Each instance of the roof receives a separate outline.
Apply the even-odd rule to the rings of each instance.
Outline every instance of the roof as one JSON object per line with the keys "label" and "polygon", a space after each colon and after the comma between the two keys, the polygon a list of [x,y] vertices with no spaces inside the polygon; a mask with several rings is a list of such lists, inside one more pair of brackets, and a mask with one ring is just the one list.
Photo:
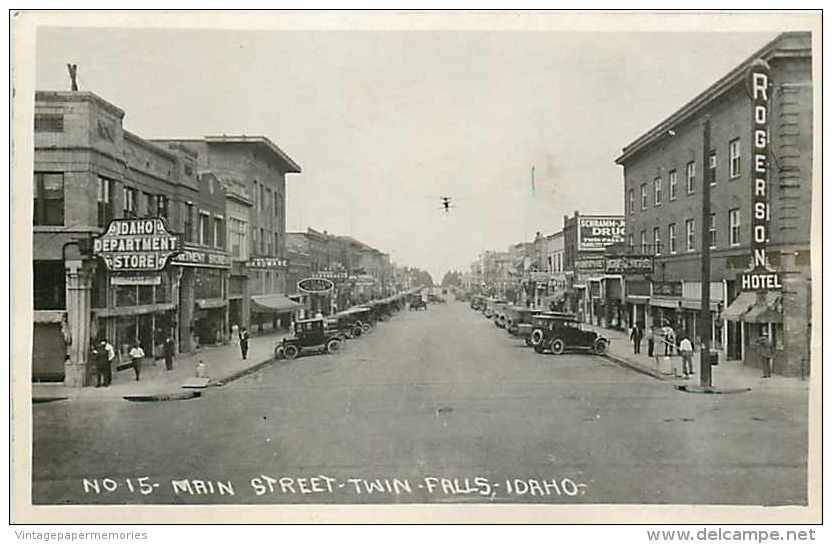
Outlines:
{"label": "roof", "polygon": [[120,118],[123,118],[125,114],[124,110],[105,100],[95,93],[87,91],[55,91],[39,90],[35,92],[35,102],[52,102],[93,102]]}
{"label": "roof", "polygon": [[621,165],[646,147],[664,136],[676,126],[688,120],[710,103],[722,95],[733,89],[737,84],[744,83],[748,67],[759,58],[769,61],[774,58],[797,57],[811,57],[811,32],[784,32],[757,51],[716,82],[647,132],[623,148],[621,155],[615,160],[616,164]]}
{"label": "roof", "polygon": [[301,167],[286,153],[267,137],[263,136],[233,135],[221,135],[217,136],[206,136],[202,138],[154,138],[153,141],[160,142],[198,142],[203,141],[207,144],[251,144],[262,147],[274,156],[285,166],[288,173],[302,173]]}

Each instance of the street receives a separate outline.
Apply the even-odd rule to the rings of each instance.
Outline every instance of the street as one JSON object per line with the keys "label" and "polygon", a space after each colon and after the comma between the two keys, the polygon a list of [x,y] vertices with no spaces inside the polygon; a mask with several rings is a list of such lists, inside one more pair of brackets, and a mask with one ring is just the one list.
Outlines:
{"label": "street", "polygon": [[365,337],[349,341],[336,355],[312,355],[275,363],[225,386],[206,390],[198,400],[134,403],[122,400],[60,401],[33,406],[33,500],[35,504],[218,504],[516,502],[544,503],[745,504],[806,504],[807,398],[798,391],[752,392],[727,395],[684,394],[655,379],[620,367],[603,358],[587,354],[539,355],[460,301],[447,303],[430,305],[428,311],[401,311]]}

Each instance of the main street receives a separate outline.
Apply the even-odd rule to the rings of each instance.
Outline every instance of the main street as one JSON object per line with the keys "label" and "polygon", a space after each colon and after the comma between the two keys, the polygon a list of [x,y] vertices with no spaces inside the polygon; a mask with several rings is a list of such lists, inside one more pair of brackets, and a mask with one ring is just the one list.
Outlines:
{"label": "main street", "polygon": [[36,504],[55,503],[282,503],[525,502],[555,503],[804,504],[806,499],[807,408],[805,396],[796,391],[755,392],[729,395],[697,395],[678,392],[666,384],[589,354],[539,355],[461,302],[431,305],[428,311],[402,311],[363,338],[349,341],[340,353],[275,362],[261,371],[187,401],[133,403],[121,400],[62,401],[34,406],[33,500]]}

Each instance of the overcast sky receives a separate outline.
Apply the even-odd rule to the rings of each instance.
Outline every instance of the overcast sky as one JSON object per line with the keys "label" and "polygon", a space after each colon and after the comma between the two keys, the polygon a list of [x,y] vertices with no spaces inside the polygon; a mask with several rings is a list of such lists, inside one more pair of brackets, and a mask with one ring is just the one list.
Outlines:
{"label": "overcast sky", "polygon": [[[93,91],[126,111],[125,127],[145,138],[192,137],[219,134],[267,135],[302,167],[303,174],[287,176],[287,231],[310,227],[353,236],[391,254],[395,262],[428,269],[438,282],[448,268],[466,268],[483,249],[505,250],[507,245],[560,229],[564,213],[623,213],[622,171],[613,162],[623,147],[685,103],[775,36],[771,33],[376,32],[327,32],[81,29],[48,28],[38,32],[36,85],[41,90],[69,89],[66,62],[78,63],[80,89]],[[441,195],[455,197],[457,207],[447,214],[439,210]],[[536,170],[536,192],[531,198],[531,166]]]}

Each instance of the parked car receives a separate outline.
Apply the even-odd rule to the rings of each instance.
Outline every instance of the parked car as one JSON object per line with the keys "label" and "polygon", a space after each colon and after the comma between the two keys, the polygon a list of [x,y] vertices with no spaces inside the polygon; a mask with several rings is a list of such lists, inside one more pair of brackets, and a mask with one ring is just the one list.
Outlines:
{"label": "parked car", "polygon": [[362,307],[354,307],[335,314],[327,319],[327,328],[334,331],[338,331],[343,339],[356,338],[361,336],[365,332],[369,332],[371,327],[368,319],[369,309]]}
{"label": "parked car", "polygon": [[410,298],[409,305],[410,310],[427,310],[427,304],[424,300],[421,295],[415,295]]}
{"label": "parked car", "polygon": [[295,323],[293,335],[282,339],[275,347],[274,354],[276,358],[294,359],[305,350],[313,350],[319,353],[335,353],[340,349],[342,341],[339,336],[339,332],[327,329],[325,319],[320,317],[311,319],[300,320]]}
{"label": "parked car", "polygon": [[568,350],[590,350],[596,354],[600,355],[605,353],[609,344],[610,340],[589,329],[585,328],[579,320],[572,314],[550,312],[535,316],[535,324],[530,337],[530,342],[536,352],[541,353],[548,350],[555,355],[559,355]]}
{"label": "parked car", "polygon": [[482,295],[472,295],[469,305],[473,310],[480,311],[484,308],[485,301],[485,297]]}

